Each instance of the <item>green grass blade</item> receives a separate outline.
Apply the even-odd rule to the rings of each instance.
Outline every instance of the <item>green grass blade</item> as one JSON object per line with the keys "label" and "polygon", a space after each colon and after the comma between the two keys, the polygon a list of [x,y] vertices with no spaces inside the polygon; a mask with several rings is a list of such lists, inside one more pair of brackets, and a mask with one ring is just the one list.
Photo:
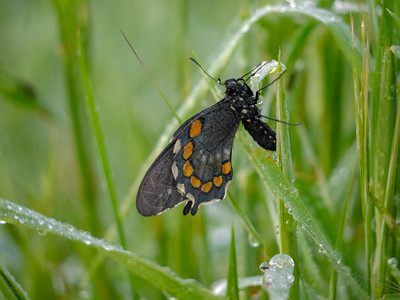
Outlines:
{"label": "green grass blade", "polygon": [[[110,199],[113,210],[116,226],[120,242],[123,248],[126,249],[127,247],[125,235],[123,230],[123,226],[121,218],[119,214],[119,206],[114,182],[112,178],[112,173],[107,153],[103,135],[100,124],[99,116],[96,107],[95,99],[94,99],[92,86],[88,68],[87,60],[81,39],[80,32],[78,34],[78,43],[79,47],[81,75],[88,105],[90,114],[95,137],[103,169],[104,176],[105,176]],[[129,276],[132,292],[134,292],[134,281],[131,275],[129,274]]]}
{"label": "green grass blade", "polygon": [[[278,205],[279,221],[280,252],[291,256],[294,261],[298,263],[298,251],[296,235],[296,229],[297,223],[289,213],[287,208],[285,206],[285,202],[280,199]],[[294,177],[293,173],[291,152],[289,132],[289,125],[278,122],[277,125],[277,151],[281,165],[282,171],[293,188]],[[281,79],[277,81],[277,95],[276,99],[277,115],[277,119],[282,121],[289,122],[289,118],[287,108],[287,104],[282,85],[282,81]],[[290,289],[290,299],[299,299],[299,271],[296,263],[295,263],[294,274],[295,280]]]}
{"label": "green grass blade", "polygon": [[231,239],[229,257],[229,266],[227,280],[227,292],[226,297],[232,300],[239,300],[238,280],[237,269],[236,249],[235,240],[235,236],[234,227],[232,223],[231,234]]}
{"label": "green grass blade", "polygon": [[26,293],[20,285],[9,272],[1,262],[0,265],[0,295],[3,294],[4,298],[10,300],[28,300],[29,298]]}
{"label": "green grass blade", "polygon": [[[346,198],[345,203],[339,224],[338,228],[335,248],[341,253],[343,249],[344,238],[344,234],[347,222],[347,217],[348,219],[351,198],[354,185],[355,177],[355,164],[352,171],[352,177],[349,184],[348,188],[348,192]],[[337,281],[338,275],[336,271],[337,270],[333,270],[330,281],[329,298],[331,300],[337,299]]]}
{"label": "green grass blade", "polygon": [[398,16],[393,12],[389,9],[386,9],[390,15],[391,15],[393,19],[396,23],[399,28],[400,28],[400,17]]}
{"label": "green grass blade", "polygon": [[[369,125],[369,112],[368,99],[370,71],[369,66],[369,51],[367,50],[363,53],[363,64],[361,80],[359,79],[356,66],[355,51],[354,49],[353,58],[353,78],[356,119],[356,136],[358,152],[358,157],[361,176],[360,182],[361,196],[361,201],[363,216],[365,236],[365,249],[366,261],[368,280],[371,281],[372,272],[372,268],[371,264],[372,260],[372,242],[373,240],[371,224],[372,220],[373,208],[369,195],[369,179],[370,175],[369,164],[369,152],[370,154],[369,143],[370,132]],[[370,49],[369,48],[369,40],[365,35],[363,30],[363,49]],[[371,285],[368,285],[368,292],[371,293]],[[353,23],[352,24],[352,32],[354,32]],[[362,24],[362,29],[364,28]]]}
{"label": "green grass blade", "polygon": [[126,242],[123,230],[121,218],[119,215],[118,206],[118,200],[117,198],[113,180],[112,179],[112,175],[111,168],[109,163],[106,149],[103,134],[101,129],[99,117],[98,113],[96,109],[96,105],[94,97],[88,70],[87,61],[84,50],[81,42],[80,35],[78,35],[79,48],[80,52],[80,62],[81,74],[85,91],[93,128],[103,168],[104,175],[106,179],[109,194],[113,210],[118,233],[122,246],[126,249]]}
{"label": "green grass blade", "polygon": [[[382,7],[382,15],[380,23],[379,41],[377,46],[376,67],[372,98],[371,113],[372,117],[371,122],[371,155],[372,195],[379,204],[383,204],[388,211],[394,214],[393,199],[386,198],[386,190],[388,182],[391,156],[387,153],[391,153],[395,122],[396,118],[396,75],[394,57],[390,48],[392,45],[394,29],[393,24],[393,18],[389,15],[388,10],[393,10],[394,5],[393,1],[388,1],[384,0]],[[372,273],[371,287],[375,298],[381,298],[385,292],[384,287],[389,273],[386,266],[387,257],[393,253],[393,243],[388,240],[389,236],[389,232],[382,215],[377,214],[375,218],[376,222],[376,245]]]}
{"label": "green grass blade", "polygon": [[313,238],[316,243],[323,251],[331,263],[337,271],[344,279],[347,285],[362,299],[369,299],[369,297],[365,291],[360,285],[351,271],[349,267],[343,264],[342,255],[333,247],[331,242],[318,223],[308,210],[301,199],[297,190],[293,188],[276,163],[266,156],[264,151],[260,149],[250,149],[250,146],[247,146],[250,152],[254,162],[260,174],[270,186],[274,194],[279,198],[283,200],[290,210],[294,218],[299,222],[309,235]]}
{"label": "green grass blade", "polygon": [[157,287],[165,291],[171,296],[180,299],[222,299],[213,294],[194,280],[185,280],[180,278],[168,269],[160,266],[148,260],[144,259],[129,251],[125,250],[120,247],[94,237],[88,232],[80,230],[69,224],[63,223],[54,219],[46,217],[32,210],[9,201],[0,198],[0,214],[2,221],[35,230],[42,235],[50,233],[63,237],[71,241],[76,241],[89,248],[95,249],[107,256],[119,262],[137,276],[142,278]]}
{"label": "green grass blade", "polygon": [[[391,7],[384,6],[382,14],[379,43],[378,45],[376,61],[376,71],[374,75],[374,87],[371,110],[372,110],[371,128],[372,132],[371,137],[371,147],[373,160],[371,166],[374,183],[374,195],[378,200],[383,202],[386,184],[389,160],[387,153],[390,153],[392,139],[395,121],[396,105],[396,83],[393,54],[390,50],[392,43],[393,20],[389,15],[386,9]],[[384,4],[390,5],[391,1],[384,1]]]}
{"label": "green grass blade", "polygon": [[[233,207],[236,213],[239,217],[243,223],[244,226],[256,243],[257,243],[265,250],[267,249],[266,248],[259,233],[256,228],[252,223],[245,213],[243,211],[236,200],[236,199],[232,193],[228,190],[227,194],[231,204]],[[268,254],[266,254],[267,256],[268,258]]]}
{"label": "green grass blade", "polygon": [[[83,195],[82,196],[85,207],[86,218],[90,229],[95,234],[99,233],[100,227],[95,208],[97,200],[95,176],[95,172],[89,151],[89,140],[85,130],[87,124],[86,117],[81,114],[82,107],[85,107],[83,103],[83,97],[79,91],[81,87],[80,80],[75,74],[79,74],[79,62],[76,53],[78,46],[76,43],[76,33],[78,26],[78,10],[84,11],[86,7],[85,1],[81,1],[78,5],[74,2],[59,0],[53,0],[52,2],[57,14],[58,28],[64,53],[64,63],[65,83],[73,134],[78,160],[80,175],[80,183]],[[85,25],[79,24],[82,28]]]}

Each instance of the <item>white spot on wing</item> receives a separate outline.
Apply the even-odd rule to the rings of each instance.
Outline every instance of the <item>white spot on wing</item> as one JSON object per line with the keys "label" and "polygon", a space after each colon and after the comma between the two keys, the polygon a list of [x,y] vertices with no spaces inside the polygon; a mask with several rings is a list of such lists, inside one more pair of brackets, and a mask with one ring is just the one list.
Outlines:
{"label": "white spot on wing", "polygon": [[185,194],[185,187],[183,183],[178,183],[177,186],[178,191],[183,195]]}
{"label": "white spot on wing", "polygon": [[173,151],[174,154],[176,155],[179,151],[181,148],[181,141],[178,139],[177,139],[174,146]]}
{"label": "white spot on wing", "polygon": [[229,160],[230,158],[230,149],[227,148],[223,150],[223,159],[225,160]]}
{"label": "white spot on wing", "polygon": [[178,176],[178,169],[175,161],[172,165],[171,170],[174,177],[175,180]]}
{"label": "white spot on wing", "polygon": [[192,201],[193,204],[195,200],[195,199],[193,195],[190,193],[189,192],[186,196],[188,199]]}
{"label": "white spot on wing", "polygon": [[228,189],[228,187],[231,181],[227,181],[226,185],[225,186],[225,190],[224,194],[223,199],[226,197]]}

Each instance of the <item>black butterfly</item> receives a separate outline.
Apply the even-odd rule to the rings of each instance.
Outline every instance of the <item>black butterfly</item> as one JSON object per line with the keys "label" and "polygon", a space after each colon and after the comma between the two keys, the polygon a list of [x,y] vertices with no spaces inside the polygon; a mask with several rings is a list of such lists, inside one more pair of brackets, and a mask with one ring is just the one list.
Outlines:
{"label": "black butterfly", "polygon": [[[258,144],[265,149],[276,151],[276,133],[265,123],[261,120],[262,114],[256,105],[258,101],[259,93],[264,87],[259,90],[254,94],[246,82],[262,67],[258,66],[238,79],[229,79],[222,83],[218,78],[218,82],[226,87],[225,97],[214,105],[198,113],[185,122],[174,134],[170,142],[157,158],[146,173],[138,191],[136,202],[137,211],[144,216],[151,216],[160,214],[166,210],[174,207],[182,202],[187,201],[182,213],[186,215],[190,212],[195,215],[200,205],[207,204],[224,199],[226,195],[228,186],[233,176],[231,161],[232,146],[234,138],[240,122]],[[197,62],[191,58],[211,78]],[[243,78],[249,75],[247,79]]]}

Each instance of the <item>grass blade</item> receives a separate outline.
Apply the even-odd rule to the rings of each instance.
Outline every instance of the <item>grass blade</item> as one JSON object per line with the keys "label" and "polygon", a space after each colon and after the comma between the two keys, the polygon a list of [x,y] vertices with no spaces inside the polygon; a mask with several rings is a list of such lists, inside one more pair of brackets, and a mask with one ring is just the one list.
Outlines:
{"label": "grass blade", "polygon": [[177,276],[167,268],[164,268],[148,260],[144,259],[129,251],[125,250],[120,247],[94,237],[88,232],[80,230],[69,224],[63,223],[54,219],[46,217],[34,211],[6,200],[0,198],[0,214],[2,221],[12,224],[18,224],[21,226],[35,230],[42,235],[50,233],[63,237],[69,240],[78,242],[89,248],[95,249],[107,256],[119,262],[137,276],[142,278],[157,287],[167,292],[170,296],[182,299],[222,299],[213,294],[194,280],[185,280]]}
{"label": "grass blade", "polygon": [[[298,263],[298,251],[296,235],[296,229],[297,223],[289,213],[282,199],[279,199],[278,207],[279,219],[280,252],[291,256],[294,261]],[[293,173],[291,153],[289,131],[289,125],[278,122],[277,125],[277,138],[278,142],[277,147],[277,151],[281,165],[282,171],[293,187],[294,177]],[[281,79],[277,81],[277,105],[276,103],[277,111],[277,119],[282,121],[289,122],[286,100],[282,85],[282,81]],[[290,289],[290,299],[299,299],[299,275],[297,263],[295,263],[294,274],[295,280]]]}
{"label": "grass blade", "polygon": [[28,300],[29,298],[27,294],[19,284],[14,278],[8,271],[3,264],[0,263],[0,288],[1,294],[7,299],[12,300],[16,299],[17,300]]}
{"label": "grass blade", "polygon": [[118,233],[122,246],[126,249],[126,244],[125,237],[123,232],[122,223],[118,210],[118,202],[114,185],[112,178],[111,170],[107,155],[104,139],[101,128],[100,123],[99,116],[96,109],[96,104],[94,99],[93,92],[89,76],[87,61],[84,50],[81,42],[80,35],[78,35],[79,46],[80,54],[80,62],[81,74],[84,86],[92,123],[100,157],[102,163],[104,175],[106,179],[108,189],[112,206],[113,208],[115,220],[117,227]]}
{"label": "grass blade", "polygon": [[[256,243],[258,243],[265,250],[266,250],[265,246],[259,233],[255,227],[247,216],[240,207],[236,200],[236,199],[233,194],[232,194],[229,190],[227,194],[231,204],[235,210],[236,213],[240,218],[243,223],[244,226]],[[266,254],[267,256],[268,258],[268,254]]]}
{"label": "grass blade", "polygon": [[[53,0],[52,2],[56,12],[62,46],[64,53],[64,62],[65,82],[70,116],[72,123],[72,127],[80,171],[80,183],[83,193],[82,197],[84,203],[89,227],[94,234],[98,233],[100,229],[95,207],[97,200],[95,176],[95,172],[89,151],[88,141],[90,140],[86,134],[85,128],[86,120],[81,114],[81,107],[85,107],[83,104],[83,98],[79,91],[81,87],[80,82],[76,75],[79,73],[79,63],[76,54],[78,47],[76,43],[76,32],[78,27],[78,10],[86,11],[86,3],[83,1],[77,5],[73,2],[58,0]],[[86,24],[79,24],[83,28]]]}
{"label": "grass blade", "polygon": [[[380,205],[383,204],[388,211],[394,214],[393,199],[386,198],[390,162],[391,156],[386,154],[391,153],[394,129],[396,117],[396,76],[393,52],[389,49],[392,45],[394,29],[393,24],[393,18],[389,15],[388,10],[392,10],[394,6],[393,1],[383,1],[382,14],[380,25],[379,39],[377,47],[376,66],[376,71],[374,75],[374,80],[371,109],[371,174],[373,183],[371,192],[373,196]],[[374,298],[379,298],[383,296],[385,283],[388,276],[388,271],[386,265],[386,261],[393,251],[393,243],[387,243],[389,231],[381,214],[376,214],[376,244],[371,281],[371,286]]]}
{"label": "grass blade", "polygon": [[231,240],[229,256],[229,267],[227,279],[227,292],[226,297],[232,300],[239,300],[238,280],[237,271],[236,247],[235,244],[235,236],[234,227],[232,223],[231,234]]}
{"label": "grass blade", "polygon": [[[371,280],[372,268],[371,264],[372,260],[372,231],[371,224],[373,211],[373,207],[368,194],[369,176],[369,161],[368,159],[370,151],[369,146],[369,135],[370,137],[369,120],[368,95],[369,89],[369,51],[369,40],[363,33],[363,45],[365,50],[363,54],[363,69],[361,78],[361,82],[358,77],[357,72],[355,56],[355,52],[353,57],[353,75],[354,91],[356,118],[356,132],[358,155],[361,177],[361,198],[365,235],[365,250],[368,280]],[[371,286],[368,284],[368,292],[371,292]],[[352,24],[352,32],[354,32],[353,23]],[[362,25],[362,31],[364,28],[363,23]]]}
{"label": "grass blade", "polygon": [[276,197],[282,199],[291,211],[292,215],[302,226],[305,230],[313,239],[316,243],[323,251],[331,263],[337,271],[344,278],[347,285],[362,299],[369,299],[368,295],[360,285],[351,271],[349,267],[343,264],[343,260],[341,254],[333,247],[331,242],[323,231],[321,227],[316,220],[310,213],[299,196],[298,191],[292,187],[290,183],[276,164],[271,158],[266,157],[264,151],[260,149],[250,149],[250,146],[247,146],[250,152],[254,162],[260,174],[268,183]]}

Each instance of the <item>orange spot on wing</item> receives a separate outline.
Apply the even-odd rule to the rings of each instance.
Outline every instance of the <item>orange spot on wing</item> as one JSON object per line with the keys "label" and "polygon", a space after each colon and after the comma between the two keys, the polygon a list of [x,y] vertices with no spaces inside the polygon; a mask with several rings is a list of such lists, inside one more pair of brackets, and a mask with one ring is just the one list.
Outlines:
{"label": "orange spot on wing", "polygon": [[226,162],[226,163],[222,165],[222,170],[223,174],[227,175],[232,169],[231,167],[231,163],[230,162]]}
{"label": "orange spot on wing", "polygon": [[206,182],[208,183],[203,184],[201,188],[201,190],[205,193],[207,193],[211,190],[212,184],[211,182]]}
{"label": "orange spot on wing", "polygon": [[200,180],[193,176],[191,178],[191,183],[194,188],[196,188],[200,187],[201,183]]}
{"label": "orange spot on wing", "polygon": [[201,133],[201,129],[202,125],[200,120],[196,120],[192,125],[190,129],[190,137],[194,138],[195,137]]}
{"label": "orange spot on wing", "polygon": [[221,176],[215,177],[213,179],[214,184],[216,187],[220,187],[222,183],[222,176],[220,175]]}
{"label": "orange spot on wing", "polygon": [[183,158],[186,160],[192,155],[193,151],[193,146],[192,142],[190,142],[186,144],[183,151]]}
{"label": "orange spot on wing", "polygon": [[186,161],[186,162],[183,168],[183,172],[186,177],[190,177],[193,173],[194,170],[193,169],[190,163],[188,162],[190,161]]}

